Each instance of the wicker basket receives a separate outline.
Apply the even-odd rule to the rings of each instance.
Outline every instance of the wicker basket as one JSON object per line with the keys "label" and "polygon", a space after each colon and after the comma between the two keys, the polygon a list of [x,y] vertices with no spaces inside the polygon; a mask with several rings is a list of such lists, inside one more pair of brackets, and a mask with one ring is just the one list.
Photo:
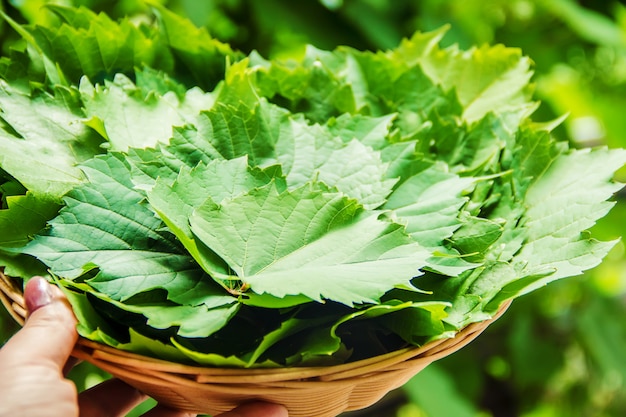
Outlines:
{"label": "wicker basket", "polygon": [[[203,414],[214,415],[228,411],[245,402],[259,400],[282,404],[288,408],[290,417],[334,417],[345,411],[363,409],[375,403],[390,391],[401,386],[432,362],[451,354],[469,343],[506,310],[508,303],[490,320],[469,325],[458,333],[454,338],[438,340],[418,348],[407,348],[387,354],[346,364],[324,367],[303,367],[268,369],[233,369],[190,366],[164,361],[119,350],[80,338],[73,351],[73,356],[88,362],[135,387],[161,403],[180,409]],[[0,272],[0,298],[11,315],[22,325],[26,314],[21,288]]]}

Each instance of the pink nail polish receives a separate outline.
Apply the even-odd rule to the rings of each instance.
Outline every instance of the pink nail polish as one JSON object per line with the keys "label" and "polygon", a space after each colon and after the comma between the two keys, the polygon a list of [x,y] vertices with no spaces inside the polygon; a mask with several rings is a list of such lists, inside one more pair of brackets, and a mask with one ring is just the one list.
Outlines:
{"label": "pink nail polish", "polygon": [[43,277],[33,277],[26,284],[24,292],[24,297],[27,310],[29,314],[31,314],[41,307],[49,304],[52,300],[52,294],[50,290],[50,285]]}

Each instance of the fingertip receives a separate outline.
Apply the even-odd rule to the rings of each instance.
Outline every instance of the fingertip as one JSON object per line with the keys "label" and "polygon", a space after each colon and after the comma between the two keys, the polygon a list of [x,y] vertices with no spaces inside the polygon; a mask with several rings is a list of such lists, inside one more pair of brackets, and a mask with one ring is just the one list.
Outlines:
{"label": "fingertip", "polygon": [[52,304],[63,306],[58,310],[65,312],[67,317],[71,317],[74,325],[75,323],[75,317],[67,299],[62,291],[57,287],[44,278],[39,276],[33,276],[26,284],[24,290],[24,297],[27,313],[27,319],[37,311],[42,308]]}
{"label": "fingertip", "polygon": [[51,303],[53,298],[52,287],[45,278],[38,276],[33,277],[26,283],[24,291],[24,299],[28,315],[30,315],[39,309]]}
{"label": "fingertip", "polygon": [[[77,338],[76,329],[77,320],[67,299],[61,290],[43,278],[39,277],[34,277],[26,285],[24,295],[27,312],[26,322],[23,330],[31,328],[38,328],[48,333],[52,333],[57,332],[62,329],[67,332],[73,341]],[[62,335],[57,335],[57,340]]]}

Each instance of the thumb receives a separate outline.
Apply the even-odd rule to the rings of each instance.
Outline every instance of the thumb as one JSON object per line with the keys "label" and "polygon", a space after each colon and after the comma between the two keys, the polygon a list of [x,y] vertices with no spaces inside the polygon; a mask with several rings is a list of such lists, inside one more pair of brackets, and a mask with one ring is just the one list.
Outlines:
{"label": "thumb", "polygon": [[25,326],[9,340],[0,353],[7,362],[17,366],[23,365],[44,364],[62,370],[70,355],[77,338],[76,325],[76,319],[67,300],[61,291],[41,277],[33,277],[27,283],[23,292],[28,314]]}

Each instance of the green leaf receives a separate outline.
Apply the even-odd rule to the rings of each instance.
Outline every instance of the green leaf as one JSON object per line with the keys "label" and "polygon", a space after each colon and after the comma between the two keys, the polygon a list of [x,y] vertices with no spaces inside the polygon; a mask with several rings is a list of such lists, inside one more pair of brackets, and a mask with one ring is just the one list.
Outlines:
{"label": "green leaf", "polygon": [[0,249],[0,267],[3,267],[5,275],[13,277],[22,277],[47,276],[48,270],[46,266],[33,257],[19,253],[16,254],[13,250],[5,251]]}
{"label": "green leaf", "polygon": [[31,236],[38,232],[45,226],[47,221],[53,218],[57,213],[60,207],[56,204],[36,198],[31,192],[24,195],[10,196],[6,198],[8,206],[7,209],[0,210],[0,249],[19,247],[23,246],[30,240]]}
{"label": "green leaf", "polygon": [[[626,152],[622,150],[601,149],[573,151],[557,159],[540,178],[531,185],[526,196],[527,210],[522,223],[528,242],[516,257],[516,261],[523,265],[522,274],[535,275],[553,268],[557,271],[547,278],[551,280],[577,275],[599,263],[614,243],[598,242],[589,238],[585,232],[610,210],[614,203],[606,202],[623,186],[612,181],[613,173],[626,163]],[[529,287],[528,291],[546,282],[542,280]],[[562,215],[566,209],[568,214]]]}
{"label": "green leaf", "polygon": [[463,224],[454,234],[452,238],[453,245],[461,254],[469,256],[468,260],[479,261],[483,260],[486,253],[494,243],[498,241],[503,233],[503,228],[501,223],[487,219],[474,217],[467,220]]}
{"label": "green leaf", "polygon": [[176,73],[182,79],[207,91],[212,90],[218,82],[224,78],[224,73],[228,62],[235,62],[243,58],[242,54],[234,51],[230,46],[212,38],[205,28],[198,28],[189,20],[177,15],[166,8],[154,2],[150,2],[158,18],[160,34],[164,43],[169,47],[176,60]]}
{"label": "green leaf", "polygon": [[[405,140],[418,137],[425,131],[429,130],[438,117],[457,121],[463,109],[453,91],[447,92],[429,77],[420,66],[389,53],[388,54],[363,52],[359,53],[353,52],[359,65],[359,70],[363,77],[368,88],[367,95],[367,104],[364,108],[363,113],[369,112],[378,116],[394,113],[398,113],[394,125]],[[384,82],[378,81],[383,79],[388,81]]]}
{"label": "green leaf", "polygon": [[[235,355],[226,356],[215,353],[204,353],[188,347],[174,339],[173,338],[172,343],[183,355],[199,364],[220,367],[225,367],[246,368],[248,361]],[[278,367],[279,365],[275,363],[269,363],[265,362],[260,364],[254,364],[261,367]]]}
{"label": "green leaf", "polygon": [[333,136],[338,136],[346,143],[356,139],[365,145],[378,150],[388,145],[386,138],[390,135],[391,127],[395,115],[387,115],[379,117],[364,116],[358,115],[342,114],[340,117],[329,119],[326,125]]}
{"label": "green leaf", "polygon": [[[24,27],[11,18],[2,10],[0,14],[5,21],[16,31],[29,46],[28,53],[23,53],[13,50],[13,61],[18,60],[19,62],[17,68],[27,73],[35,66],[37,72],[44,72],[39,76],[44,79],[48,77],[54,85],[66,85],[67,81],[61,71],[53,60],[46,56],[42,48],[38,43],[35,36]],[[10,62],[6,64],[4,72],[12,79],[18,78],[8,70],[15,69],[14,62]],[[31,56],[35,54],[39,56]]]}
{"label": "green leaf", "polygon": [[150,189],[158,177],[171,182],[175,180],[182,167],[194,168],[200,163],[207,165],[214,160],[233,159],[245,156],[253,166],[262,163],[269,165],[273,164],[274,144],[281,132],[281,126],[287,114],[278,107],[269,105],[265,102],[254,101],[249,106],[244,101],[233,105],[223,103],[221,94],[213,108],[207,111],[203,111],[193,119],[193,123],[174,129],[173,136],[167,145],[158,145],[153,149],[129,149],[130,161],[134,168],[133,175],[138,187]]}
{"label": "green leaf", "polygon": [[192,170],[183,168],[175,182],[170,185],[168,181],[157,180],[156,185],[148,194],[150,204],[197,262],[208,272],[218,271],[222,274],[228,274],[227,266],[222,259],[198,246],[189,224],[189,218],[195,209],[200,206],[209,198],[219,203],[226,199],[231,199],[252,189],[267,184],[272,178],[260,170],[253,170],[248,167],[246,156],[229,161],[213,161],[207,166],[201,163]]}
{"label": "green leaf", "polygon": [[84,284],[80,289],[75,283],[62,279],[55,279],[56,283],[66,296],[78,321],[77,326],[77,330],[78,334],[91,340],[111,346],[117,346],[121,340],[126,340],[128,335],[124,332],[118,329],[94,308],[88,299],[87,293],[84,292]]}
{"label": "green leaf", "polygon": [[531,91],[529,81],[532,75],[530,58],[522,56],[521,50],[500,45],[475,47],[467,51],[460,51],[456,45],[441,50],[437,44],[444,33],[445,29],[427,34],[416,34],[410,39],[403,41],[397,49],[391,52],[391,59],[420,65],[428,77],[436,84],[442,85],[445,90],[455,89],[463,109],[463,118],[470,122],[482,119],[489,112],[498,113],[527,107]]}
{"label": "green leaf", "polygon": [[185,305],[173,305],[164,301],[133,303],[128,302],[122,303],[112,299],[101,293],[91,291],[90,294],[95,296],[109,305],[130,313],[144,316],[146,320],[146,325],[158,330],[176,329],[175,332],[182,337],[189,337],[198,338],[207,337],[224,327],[236,312],[240,306],[233,297],[226,296],[220,297],[215,297],[215,305],[210,307],[204,304],[195,306]]}
{"label": "green leaf", "polygon": [[401,129],[403,135],[409,137],[427,125],[428,114],[438,110],[441,114],[451,112],[460,113],[462,109],[453,94],[446,94],[418,67],[394,55],[368,52],[360,52],[350,48],[344,47],[328,52],[309,47],[303,59],[296,62],[292,60],[283,62],[275,60],[271,62],[262,61],[257,64],[257,75],[256,84],[262,95],[273,99],[293,112],[302,112],[313,122],[323,123],[344,113],[358,113],[383,117],[395,112],[399,112],[397,124]]}
{"label": "green leaf", "polygon": [[[445,309],[450,305],[440,302],[425,302],[421,303],[411,302],[404,302],[397,300],[390,300],[383,304],[372,306],[345,316],[335,323],[331,330],[333,335],[341,334],[340,327],[349,325],[351,321],[372,320],[372,326],[375,321],[378,325],[392,331],[409,343],[419,346],[432,338],[448,337],[452,335],[445,332],[443,320],[447,315]],[[375,320],[383,316],[385,320]]]}
{"label": "green leaf", "polygon": [[190,218],[191,228],[196,237],[228,263],[235,275],[227,276],[213,275],[222,279],[239,281],[257,294],[268,293],[278,297],[301,294],[318,301],[328,299],[351,305],[355,303],[373,302],[393,286],[408,286],[411,278],[418,275],[428,252],[411,241],[401,226],[383,219],[377,213],[357,217],[359,206],[341,195],[319,191],[307,186],[291,191],[280,192],[271,184],[219,204],[209,200],[195,211]]}
{"label": "green leaf", "polygon": [[[264,354],[277,343],[289,337],[299,333],[306,333],[315,329],[320,326],[327,324],[330,319],[327,317],[323,317],[304,319],[300,319],[295,317],[286,320],[282,322],[279,328],[267,334],[262,340],[249,358],[246,366],[250,367],[254,365],[262,356]],[[339,343],[338,345],[330,349],[329,355],[339,349]]]}
{"label": "green leaf", "polygon": [[403,183],[396,188],[382,208],[392,211],[406,223],[408,233],[425,248],[441,249],[445,239],[450,237],[463,223],[459,217],[459,211],[468,200],[464,193],[472,188],[475,180],[471,178],[461,178],[454,174],[446,172],[447,168],[444,164],[435,164],[414,175],[405,174]]}
{"label": "green leaf", "polygon": [[500,156],[507,142],[511,142],[512,133],[508,130],[505,122],[502,117],[491,114],[470,126],[449,126],[445,132],[428,132],[436,138],[435,143],[437,159],[447,162],[453,171],[461,175],[470,175],[491,174],[499,170],[497,166]]}
{"label": "green leaf", "polygon": [[385,178],[387,164],[382,162],[380,153],[366,146],[356,139],[345,143],[340,138],[332,136],[323,126],[316,125],[310,126],[300,119],[291,121],[284,129],[289,134],[281,134],[276,144],[277,162],[283,167],[289,187],[298,187],[312,180],[316,180],[336,189],[357,200],[367,209],[374,209],[381,206],[397,180]]}
{"label": "green leaf", "polygon": [[510,149],[502,158],[503,169],[511,169],[514,180],[514,190],[515,194],[514,198],[523,199],[526,192],[535,179],[541,177],[554,161],[567,151],[567,143],[563,142],[558,142],[551,136],[549,132],[541,130],[531,130],[523,125],[516,137],[516,149]]}
{"label": "green leaf", "polygon": [[[355,92],[363,83],[357,69],[356,63],[352,57],[345,58],[308,46],[303,60],[295,65],[291,60],[286,62],[276,61],[269,62],[258,59],[254,60],[256,73],[255,85],[260,92],[261,96],[271,98],[278,97],[288,102],[280,104],[290,109],[294,113],[304,112],[309,120],[323,124],[331,117],[346,113],[358,112],[359,108],[364,104]],[[345,79],[350,76],[353,86]],[[360,94],[365,95],[367,90],[363,90]]]}
{"label": "green leaf", "polygon": [[115,346],[118,349],[145,355],[159,359],[167,360],[176,363],[192,363],[187,356],[180,352],[180,350],[170,344],[165,343],[150,337],[145,336],[131,328],[129,329],[130,341],[124,344],[119,344]]}
{"label": "green leaf", "polygon": [[154,69],[150,67],[143,67],[140,69],[135,69],[135,82],[137,87],[147,96],[151,93],[157,94],[159,96],[163,96],[169,93],[173,93],[181,100],[187,94],[194,92],[199,92],[208,105],[204,106],[205,109],[209,109],[214,101],[212,95],[204,94],[201,89],[195,87],[189,90],[185,86],[174,79],[168,73]]}
{"label": "green leaf", "polygon": [[[98,85],[94,86],[86,78],[81,81],[80,90],[84,105],[86,116],[91,119],[96,118],[100,121],[105,138],[110,142],[112,151],[127,151],[129,147],[139,148],[152,147],[159,143],[167,143],[172,134],[173,127],[184,125],[191,121],[198,112],[204,109],[187,105],[185,95],[181,100],[175,92],[169,91],[161,95],[153,91],[146,92],[131,82],[125,75],[117,74],[112,82],[105,81],[103,86]],[[208,109],[212,104],[212,99],[206,100],[197,100],[197,104]]]}
{"label": "green leaf", "polygon": [[100,80],[119,72],[131,75],[136,67],[146,65],[159,68],[171,72],[173,65],[173,58],[170,51],[158,38],[158,30],[140,28],[127,19],[116,22],[103,13],[97,14],[86,8],[72,8],[55,5],[46,5],[46,7],[56,13],[60,20],[50,19],[49,24],[22,28],[22,35],[33,46],[44,61],[49,63],[46,67],[46,73],[54,83],[65,82],[76,85],[82,76]]}
{"label": "green leaf", "polygon": [[90,280],[92,286],[117,300],[124,300],[139,292],[155,288],[162,288],[168,291],[170,299],[191,304],[200,304],[206,296],[206,285],[201,282],[203,275],[190,256],[184,252],[173,236],[162,228],[162,223],[144,203],[145,196],[133,188],[127,164],[118,156],[110,154],[85,164],[82,168],[89,181],[68,193],[64,200],[66,205],[55,219],[51,221],[49,229],[34,238],[24,252],[36,257],[48,265],[53,273],[64,278],[77,279],[87,270],[98,268],[98,275]]}
{"label": "green leaf", "polygon": [[179,327],[177,334],[183,337],[206,337],[221,329],[236,312],[240,304],[233,304],[226,307],[208,309],[204,305],[198,306],[174,306],[167,308],[163,308],[160,306],[149,307],[143,306],[138,306],[135,312],[139,312],[148,318],[147,324],[152,327],[159,329],[174,327]]}
{"label": "green leaf", "polygon": [[102,152],[100,139],[82,123],[85,119],[74,89],[56,88],[54,95],[41,91],[34,91],[31,96],[25,95],[4,82],[0,80],[0,107],[2,111],[0,125],[0,167],[10,174],[38,198],[58,201],[70,189],[83,181],[84,177],[76,165]]}
{"label": "green leaf", "polygon": [[310,329],[302,335],[300,335],[301,343],[297,353],[291,355],[286,357],[285,366],[328,366],[341,364],[347,362],[353,353],[346,346],[341,344],[339,339],[331,336],[327,329],[323,327],[315,327]]}

